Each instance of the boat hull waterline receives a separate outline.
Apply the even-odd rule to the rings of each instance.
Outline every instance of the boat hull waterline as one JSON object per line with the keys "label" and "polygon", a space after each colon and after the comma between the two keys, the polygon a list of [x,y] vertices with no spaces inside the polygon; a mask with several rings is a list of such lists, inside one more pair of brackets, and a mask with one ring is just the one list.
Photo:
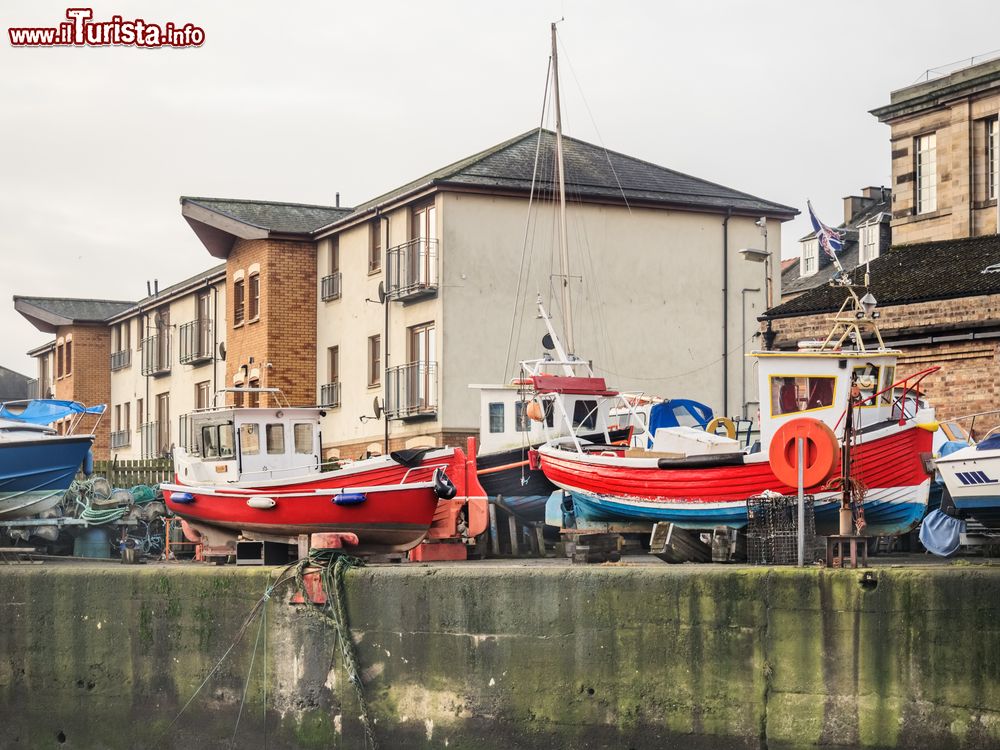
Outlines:
{"label": "boat hull waterline", "polygon": [[[716,526],[743,527],[747,524],[746,499],[770,490],[784,494],[795,494],[797,490],[776,479],[764,454],[748,455],[742,465],[705,468],[658,468],[655,458],[628,459],[621,456],[592,456],[546,444],[539,451],[542,469],[551,481],[572,496],[577,517],[590,521],[631,520],[673,522],[684,528],[709,529]],[[904,533],[913,527],[926,512],[930,481],[922,456],[930,453],[932,434],[926,430],[912,427],[862,441],[853,451],[853,473],[867,488],[864,504],[867,535],[890,535]],[[806,492],[815,496],[817,533],[837,533],[840,494],[819,486],[806,488]]]}

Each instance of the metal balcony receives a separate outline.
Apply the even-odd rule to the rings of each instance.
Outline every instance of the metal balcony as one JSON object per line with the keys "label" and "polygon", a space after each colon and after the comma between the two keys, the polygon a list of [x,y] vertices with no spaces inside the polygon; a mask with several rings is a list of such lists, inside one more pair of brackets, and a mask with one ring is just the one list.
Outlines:
{"label": "metal balcony", "polygon": [[214,358],[214,350],[212,336],[212,321],[208,319],[196,319],[180,326],[179,330],[180,338],[180,348],[179,363],[184,364],[195,364],[210,361]]}
{"label": "metal balcony", "polygon": [[321,385],[320,394],[320,406],[333,408],[341,406],[341,386],[340,381]]}
{"label": "metal balcony", "polygon": [[386,369],[386,405],[385,412],[388,419],[410,419],[435,416],[438,409],[438,394],[437,363],[432,361],[421,361]]}
{"label": "metal balcony", "polygon": [[131,349],[125,349],[125,350],[114,352],[110,355],[110,367],[111,371],[117,371],[129,367],[131,364]]}
{"label": "metal balcony", "polygon": [[436,294],[439,281],[438,256],[438,241],[434,239],[416,239],[389,249],[387,253],[387,298],[399,301],[411,301]]}
{"label": "metal balcony", "polygon": [[112,449],[122,448],[130,446],[131,438],[131,430],[126,429],[112,432],[110,438],[110,444]]}
{"label": "metal balcony", "polygon": [[26,397],[30,399],[41,398],[40,392],[39,379],[31,379],[27,381],[27,388]]}
{"label": "metal balcony", "polygon": [[143,339],[141,343],[142,361],[141,375],[154,377],[169,374],[171,368],[170,351],[170,340],[168,335],[157,335]]}
{"label": "metal balcony", "polygon": [[322,278],[321,283],[321,297],[323,301],[329,301],[339,299],[342,295],[342,280],[341,273],[338,271]]}

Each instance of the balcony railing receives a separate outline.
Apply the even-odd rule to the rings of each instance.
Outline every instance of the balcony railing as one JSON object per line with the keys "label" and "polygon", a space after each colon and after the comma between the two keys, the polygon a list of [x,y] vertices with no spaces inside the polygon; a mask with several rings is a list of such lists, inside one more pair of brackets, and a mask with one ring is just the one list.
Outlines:
{"label": "balcony railing", "polygon": [[341,404],[341,386],[340,382],[332,382],[321,386],[320,393],[320,406],[331,407],[339,407]]}
{"label": "balcony railing", "polygon": [[437,363],[432,361],[421,361],[387,369],[386,374],[386,415],[388,419],[402,419],[433,416],[437,413],[438,399]]}
{"label": "balcony railing", "polygon": [[110,355],[110,367],[111,371],[115,371],[123,369],[131,365],[131,349],[125,349],[125,350],[114,352]]}
{"label": "balcony railing", "polygon": [[141,343],[142,359],[142,376],[157,376],[169,374],[171,368],[170,349],[170,339],[168,335],[157,335],[143,339]]}
{"label": "balcony railing", "polygon": [[111,432],[110,442],[112,450],[113,449],[121,448],[130,446],[131,440],[131,430],[127,429],[122,430]]}
{"label": "balcony railing", "polygon": [[214,356],[212,333],[212,321],[208,319],[196,319],[180,326],[179,330],[180,338],[180,348],[179,363],[184,364],[194,364],[212,360]]}
{"label": "balcony railing", "polygon": [[148,422],[142,424],[140,428],[141,438],[141,450],[142,458],[152,458],[159,457],[161,453],[159,443],[159,422]]}
{"label": "balcony railing", "polygon": [[328,301],[338,299],[342,296],[342,280],[341,273],[338,271],[322,278],[321,283],[321,297],[323,301]]}
{"label": "balcony railing", "polygon": [[438,241],[434,239],[417,239],[389,249],[387,253],[387,295],[391,300],[409,301],[436,294],[439,282],[438,253]]}
{"label": "balcony railing", "polygon": [[27,381],[26,397],[30,399],[41,398],[40,394],[39,381],[38,379],[31,379]]}

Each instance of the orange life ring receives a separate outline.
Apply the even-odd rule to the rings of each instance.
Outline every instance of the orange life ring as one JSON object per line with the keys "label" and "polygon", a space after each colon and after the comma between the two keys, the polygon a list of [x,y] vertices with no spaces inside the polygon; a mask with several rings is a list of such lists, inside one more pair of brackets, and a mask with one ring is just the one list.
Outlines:
{"label": "orange life ring", "polygon": [[839,455],[839,444],[833,430],[823,422],[809,417],[799,417],[791,420],[782,425],[772,438],[769,449],[769,460],[771,468],[777,478],[786,485],[793,487],[798,486],[797,443],[798,438],[804,438],[804,452],[803,483],[804,487],[814,487],[824,482],[834,473]]}

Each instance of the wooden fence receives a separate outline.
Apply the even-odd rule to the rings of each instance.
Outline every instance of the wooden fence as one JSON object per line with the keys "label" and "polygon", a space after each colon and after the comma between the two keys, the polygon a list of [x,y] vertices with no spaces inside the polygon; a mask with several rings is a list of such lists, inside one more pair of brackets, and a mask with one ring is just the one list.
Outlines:
{"label": "wooden fence", "polygon": [[94,474],[106,477],[113,487],[122,487],[127,488],[142,484],[155,486],[162,482],[170,482],[173,478],[173,459],[165,458],[138,460],[119,460],[95,461]]}

